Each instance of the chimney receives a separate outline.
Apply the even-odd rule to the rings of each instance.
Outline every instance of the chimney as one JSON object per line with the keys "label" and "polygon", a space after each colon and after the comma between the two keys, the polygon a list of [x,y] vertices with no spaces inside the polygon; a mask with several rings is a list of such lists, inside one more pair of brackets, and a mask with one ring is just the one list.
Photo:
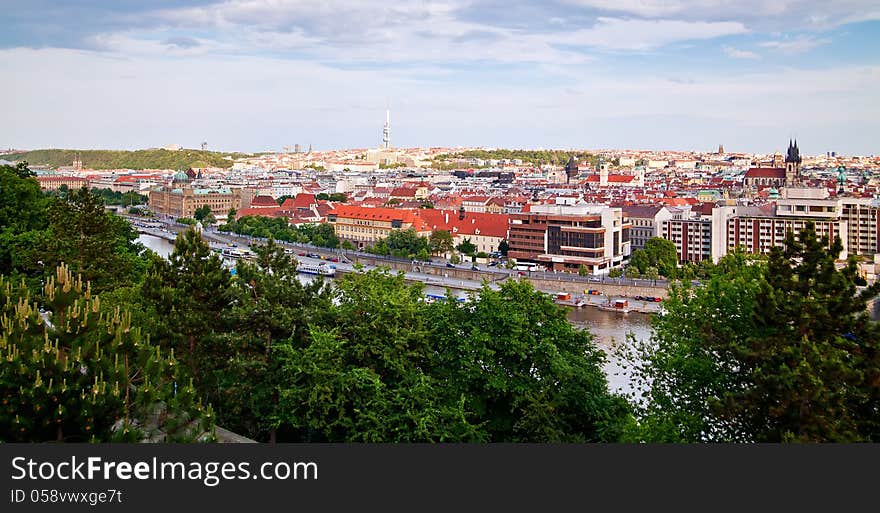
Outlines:
{"label": "chimney", "polygon": [[447,212],[445,212],[445,224],[447,224],[448,226],[449,220],[449,213]]}

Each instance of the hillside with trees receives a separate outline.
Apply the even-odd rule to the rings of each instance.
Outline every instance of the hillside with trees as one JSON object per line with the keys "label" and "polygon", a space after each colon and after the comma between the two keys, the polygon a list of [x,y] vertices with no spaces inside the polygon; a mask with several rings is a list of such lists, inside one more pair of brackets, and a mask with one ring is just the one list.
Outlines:
{"label": "hillside with trees", "polygon": [[485,160],[510,160],[517,159],[535,165],[546,164],[565,165],[572,156],[581,163],[588,163],[594,167],[598,157],[586,152],[574,152],[562,150],[536,150],[514,149],[495,149],[491,150],[476,149],[447,154],[441,154],[434,157],[434,162],[441,163],[448,160],[463,158],[473,158]]}
{"label": "hillside with trees", "polygon": [[247,156],[243,154],[214,152],[186,149],[175,151],[160,149],[149,149],[132,151],[112,150],[39,149],[31,151],[4,155],[0,158],[13,162],[26,162],[32,166],[49,166],[53,168],[71,165],[77,155],[82,159],[83,167],[89,169],[187,169],[191,167],[211,167],[230,168],[235,159]]}

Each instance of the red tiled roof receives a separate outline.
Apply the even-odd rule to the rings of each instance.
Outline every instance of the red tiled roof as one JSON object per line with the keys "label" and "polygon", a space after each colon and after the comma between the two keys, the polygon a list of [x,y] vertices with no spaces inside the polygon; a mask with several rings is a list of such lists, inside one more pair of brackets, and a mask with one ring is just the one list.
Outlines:
{"label": "red tiled roof", "polygon": [[276,200],[270,196],[265,195],[261,195],[254,197],[249,207],[273,207],[277,208],[279,206]]}
{"label": "red tiled roof", "polygon": [[407,188],[402,187],[396,188],[392,191],[391,190],[390,196],[395,197],[415,197],[416,189],[412,188]]}
{"label": "red tiled roof", "polygon": [[[609,183],[629,183],[633,181],[636,177],[633,175],[609,175],[607,181]],[[600,183],[600,177],[598,174],[588,175],[585,182],[596,183]]]}
{"label": "red tiled roof", "polygon": [[293,208],[310,208],[312,204],[316,204],[316,196],[312,194],[304,193],[299,193],[295,198],[293,202]]}
{"label": "red tiled roof", "polygon": [[343,205],[339,205],[327,214],[334,214],[339,218],[357,219],[375,221],[388,221],[399,220],[405,223],[410,223],[418,231],[425,231],[426,225],[424,221],[418,216],[417,211],[386,208],[372,208],[359,206]]}
{"label": "red tiled roof", "polygon": [[423,218],[433,231],[438,230],[445,230],[455,234],[476,235],[478,230],[479,235],[503,238],[507,237],[509,218],[508,214],[499,214],[466,212],[464,219],[459,219],[459,211],[428,209],[419,210],[419,215]]}
{"label": "red tiled roof", "polygon": [[276,208],[261,207],[253,208],[242,208],[236,212],[236,218],[238,219],[242,217],[249,216],[274,217],[280,217],[285,216],[281,208],[276,205]]}
{"label": "red tiled roof", "polygon": [[785,168],[750,168],[745,174],[745,178],[770,178],[785,179]]}

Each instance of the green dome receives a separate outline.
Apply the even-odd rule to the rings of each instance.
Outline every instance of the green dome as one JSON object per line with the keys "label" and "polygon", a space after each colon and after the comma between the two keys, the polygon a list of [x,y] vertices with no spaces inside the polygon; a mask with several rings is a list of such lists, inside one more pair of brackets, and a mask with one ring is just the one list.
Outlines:
{"label": "green dome", "polygon": [[189,182],[190,180],[189,176],[185,173],[181,171],[179,171],[174,175],[173,180],[173,182]]}

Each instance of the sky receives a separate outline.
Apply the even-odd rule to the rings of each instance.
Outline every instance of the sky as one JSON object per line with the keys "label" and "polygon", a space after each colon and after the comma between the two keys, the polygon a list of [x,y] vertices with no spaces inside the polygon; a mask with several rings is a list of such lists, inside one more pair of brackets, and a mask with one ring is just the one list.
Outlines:
{"label": "sky", "polygon": [[790,138],[797,138],[803,154],[880,155],[880,4],[875,0],[532,0],[405,0],[378,2],[363,0],[162,0],[0,1],[0,92],[4,101],[5,122],[0,124],[0,148],[79,148],[136,149],[176,144],[227,151],[279,151],[297,144],[317,150],[378,147],[387,108],[391,110],[392,144],[396,147],[500,147],[513,148],[693,150],[762,153],[785,150]]}

